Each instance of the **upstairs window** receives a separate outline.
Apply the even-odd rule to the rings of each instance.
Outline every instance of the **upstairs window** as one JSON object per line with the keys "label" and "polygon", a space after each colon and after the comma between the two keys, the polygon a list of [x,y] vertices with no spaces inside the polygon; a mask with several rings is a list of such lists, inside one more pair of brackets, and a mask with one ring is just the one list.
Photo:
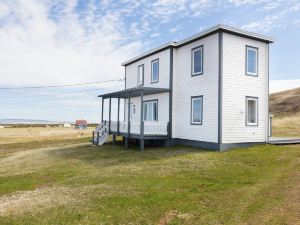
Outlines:
{"label": "upstairs window", "polygon": [[159,81],[159,59],[156,59],[152,61],[151,64],[151,83],[154,83]]}
{"label": "upstairs window", "polygon": [[247,46],[246,49],[246,74],[252,76],[257,76],[258,74],[258,48],[252,47]]}
{"label": "upstairs window", "polygon": [[258,124],[258,98],[256,97],[246,97],[246,125],[251,126],[257,126]]}
{"label": "upstairs window", "polygon": [[199,96],[195,97],[192,97],[191,100],[191,124],[201,125],[202,124],[203,106],[203,96]]}
{"label": "upstairs window", "polygon": [[139,67],[138,65],[138,71],[137,80],[137,84],[138,86],[142,86],[144,83],[144,65],[140,65]]}
{"label": "upstairs window", "polygon": [[202,46],[192,49],[192,76],[195,76],[203,74],[203,46]]}
{"label": "upstairs window", "polygon": [[143,110],[144,115],[143,116],[144,121],[157,121],[158,119],[158,101],[156,100],[152,101],[145,101],[143,104],[144,109]]}

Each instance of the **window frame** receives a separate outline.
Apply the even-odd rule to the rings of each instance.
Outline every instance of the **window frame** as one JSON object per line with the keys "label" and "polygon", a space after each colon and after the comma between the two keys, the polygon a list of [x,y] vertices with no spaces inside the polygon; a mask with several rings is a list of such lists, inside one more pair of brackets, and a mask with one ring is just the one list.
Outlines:
{"label": "window frame", "polygon": [[[151,63],[151,84],[154,83],[160,82],[159,81],[159,58],[152,60]],[[158,64],[158,71],[157,80],[153,80],[153,65],[156,61]]]}
{"label": "window frame", "polygon": [[[250,96],[246,96],[245,101],[245,110],[246,108],[245,117],[245,124],[246,126],[250,126],[253,127],[253,126],[257,127],[258,125],[259,117],[258,119],[259,112],[258,114],[259,106],[258,108],[259,104],[259,99],[258,97]],[[256,109],[255,107],[256,113],[256,122],[254,123],[249,123],[248,120],[248,100],[255,100],[256,104]]]}
{"label": "window frame", "polygon": [[[190,120],[190,124],[193,125],[202,125],[203,123],[203,98],[204,100],[203,95],[198,95],[200,96],[191,96],[191,107]],[[198,99],[201,98],[201,122],[194,122],[193,119],[193,101],[194,99]]]}
{"label": "window frame", "polygon": [[[138,88],[139,86],[143,86],[144,84],[144,79],[145,69],[144,64],[142,64],[138,66],[137,69],[137,84]],[[142,82],[140,85],[139,83],[140,79],[139,81],[140,76],[139,78],[140,69],[139,71],[140,67],[144,68],[143,69],[142,74]]]}
{"label": "window frame", "polygon": [[[147,100],[143,101],[143,115],[140,116],[143,116],[143,121],[146,122],[158,122],[158,99],[150,99],[152,100]],[[145,103],[149,103],[150,102],[156,102],[157,107],[156,108],[156,120],[150,120],[152,121],[146,120],[145,119],[145,115],[144,117],[145,113]]]}
{"label": "window frame", "polygon": [[[204,67],[203,69],[204,63],[204,45],[199,45],[201,46],[198,46],[194,48],[191,49],[191,75],[192,77],[195,76],[203,75]],[[201,49],[202,56],[201,59],[201,71],[196,73],[194,71],[194,53],[197,49]]]}
{"label": "window frame", "polygon": [[[259,51],[258,47],[257,47],[246,45],[246,55],[245,53],[246,57],[245,68],[245,72],[247,76],[258,77],[258,71],[259,67],[258,69],[259,55]],[[249,48],[251,50],[255,50],[256,52],[256,73],[249,72],[248,69],[248,52]]]}

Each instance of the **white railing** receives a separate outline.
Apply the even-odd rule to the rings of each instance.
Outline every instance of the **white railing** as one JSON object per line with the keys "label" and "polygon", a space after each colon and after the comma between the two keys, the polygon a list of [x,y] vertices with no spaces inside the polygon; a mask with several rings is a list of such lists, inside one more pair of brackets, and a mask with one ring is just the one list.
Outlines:
{"label": "white railing", "polygon": [[[149,122],[145,121],[144,124],[144,135],[168,135],[168,124],[166,121],[165,123],[159,122]],[[140,134],[140,122],[132,121],[130,123],[130,133],[133,134]],[[121,121],[119,123],[119,132],[122,133],[127,133],[128,131],[128,126],[127,122]],[[112,132],[117,132],[117,121],[111,121],[111,126],[110,128]]]}
{"label": "white railing", "polygon": [[107,139],[109,135],[109,122],[105,122],[103,123],[102,123],[97,127],[93,133],[93,144],[99,145],[103,145],[104,143]]}
{"label": "white railing", "polygon": [[168,133],[168,123],[152,122],[144,122],[144,134],[149,135],[167,135]]}

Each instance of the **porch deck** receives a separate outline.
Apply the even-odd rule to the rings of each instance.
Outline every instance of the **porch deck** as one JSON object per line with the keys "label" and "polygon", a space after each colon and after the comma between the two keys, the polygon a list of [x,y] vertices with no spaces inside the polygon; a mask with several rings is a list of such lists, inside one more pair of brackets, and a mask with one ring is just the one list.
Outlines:
{"label": "porch deck", "polygon": [[274,145],[281,145],[296,144],[300,144],[300,137],[270,137],[268,143]]}

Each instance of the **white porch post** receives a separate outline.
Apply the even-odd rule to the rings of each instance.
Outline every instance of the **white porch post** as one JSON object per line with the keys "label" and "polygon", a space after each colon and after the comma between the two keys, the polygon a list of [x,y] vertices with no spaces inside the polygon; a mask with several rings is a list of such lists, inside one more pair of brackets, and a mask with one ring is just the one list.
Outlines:
{"label": "white porch post", "polygon": [[144,149],[144,128],[143,113],[143,97],[144,93],[145,92],[141,91],[141,105],[140,103],[141,107],[140,123],[140,150],[143,151]]}

